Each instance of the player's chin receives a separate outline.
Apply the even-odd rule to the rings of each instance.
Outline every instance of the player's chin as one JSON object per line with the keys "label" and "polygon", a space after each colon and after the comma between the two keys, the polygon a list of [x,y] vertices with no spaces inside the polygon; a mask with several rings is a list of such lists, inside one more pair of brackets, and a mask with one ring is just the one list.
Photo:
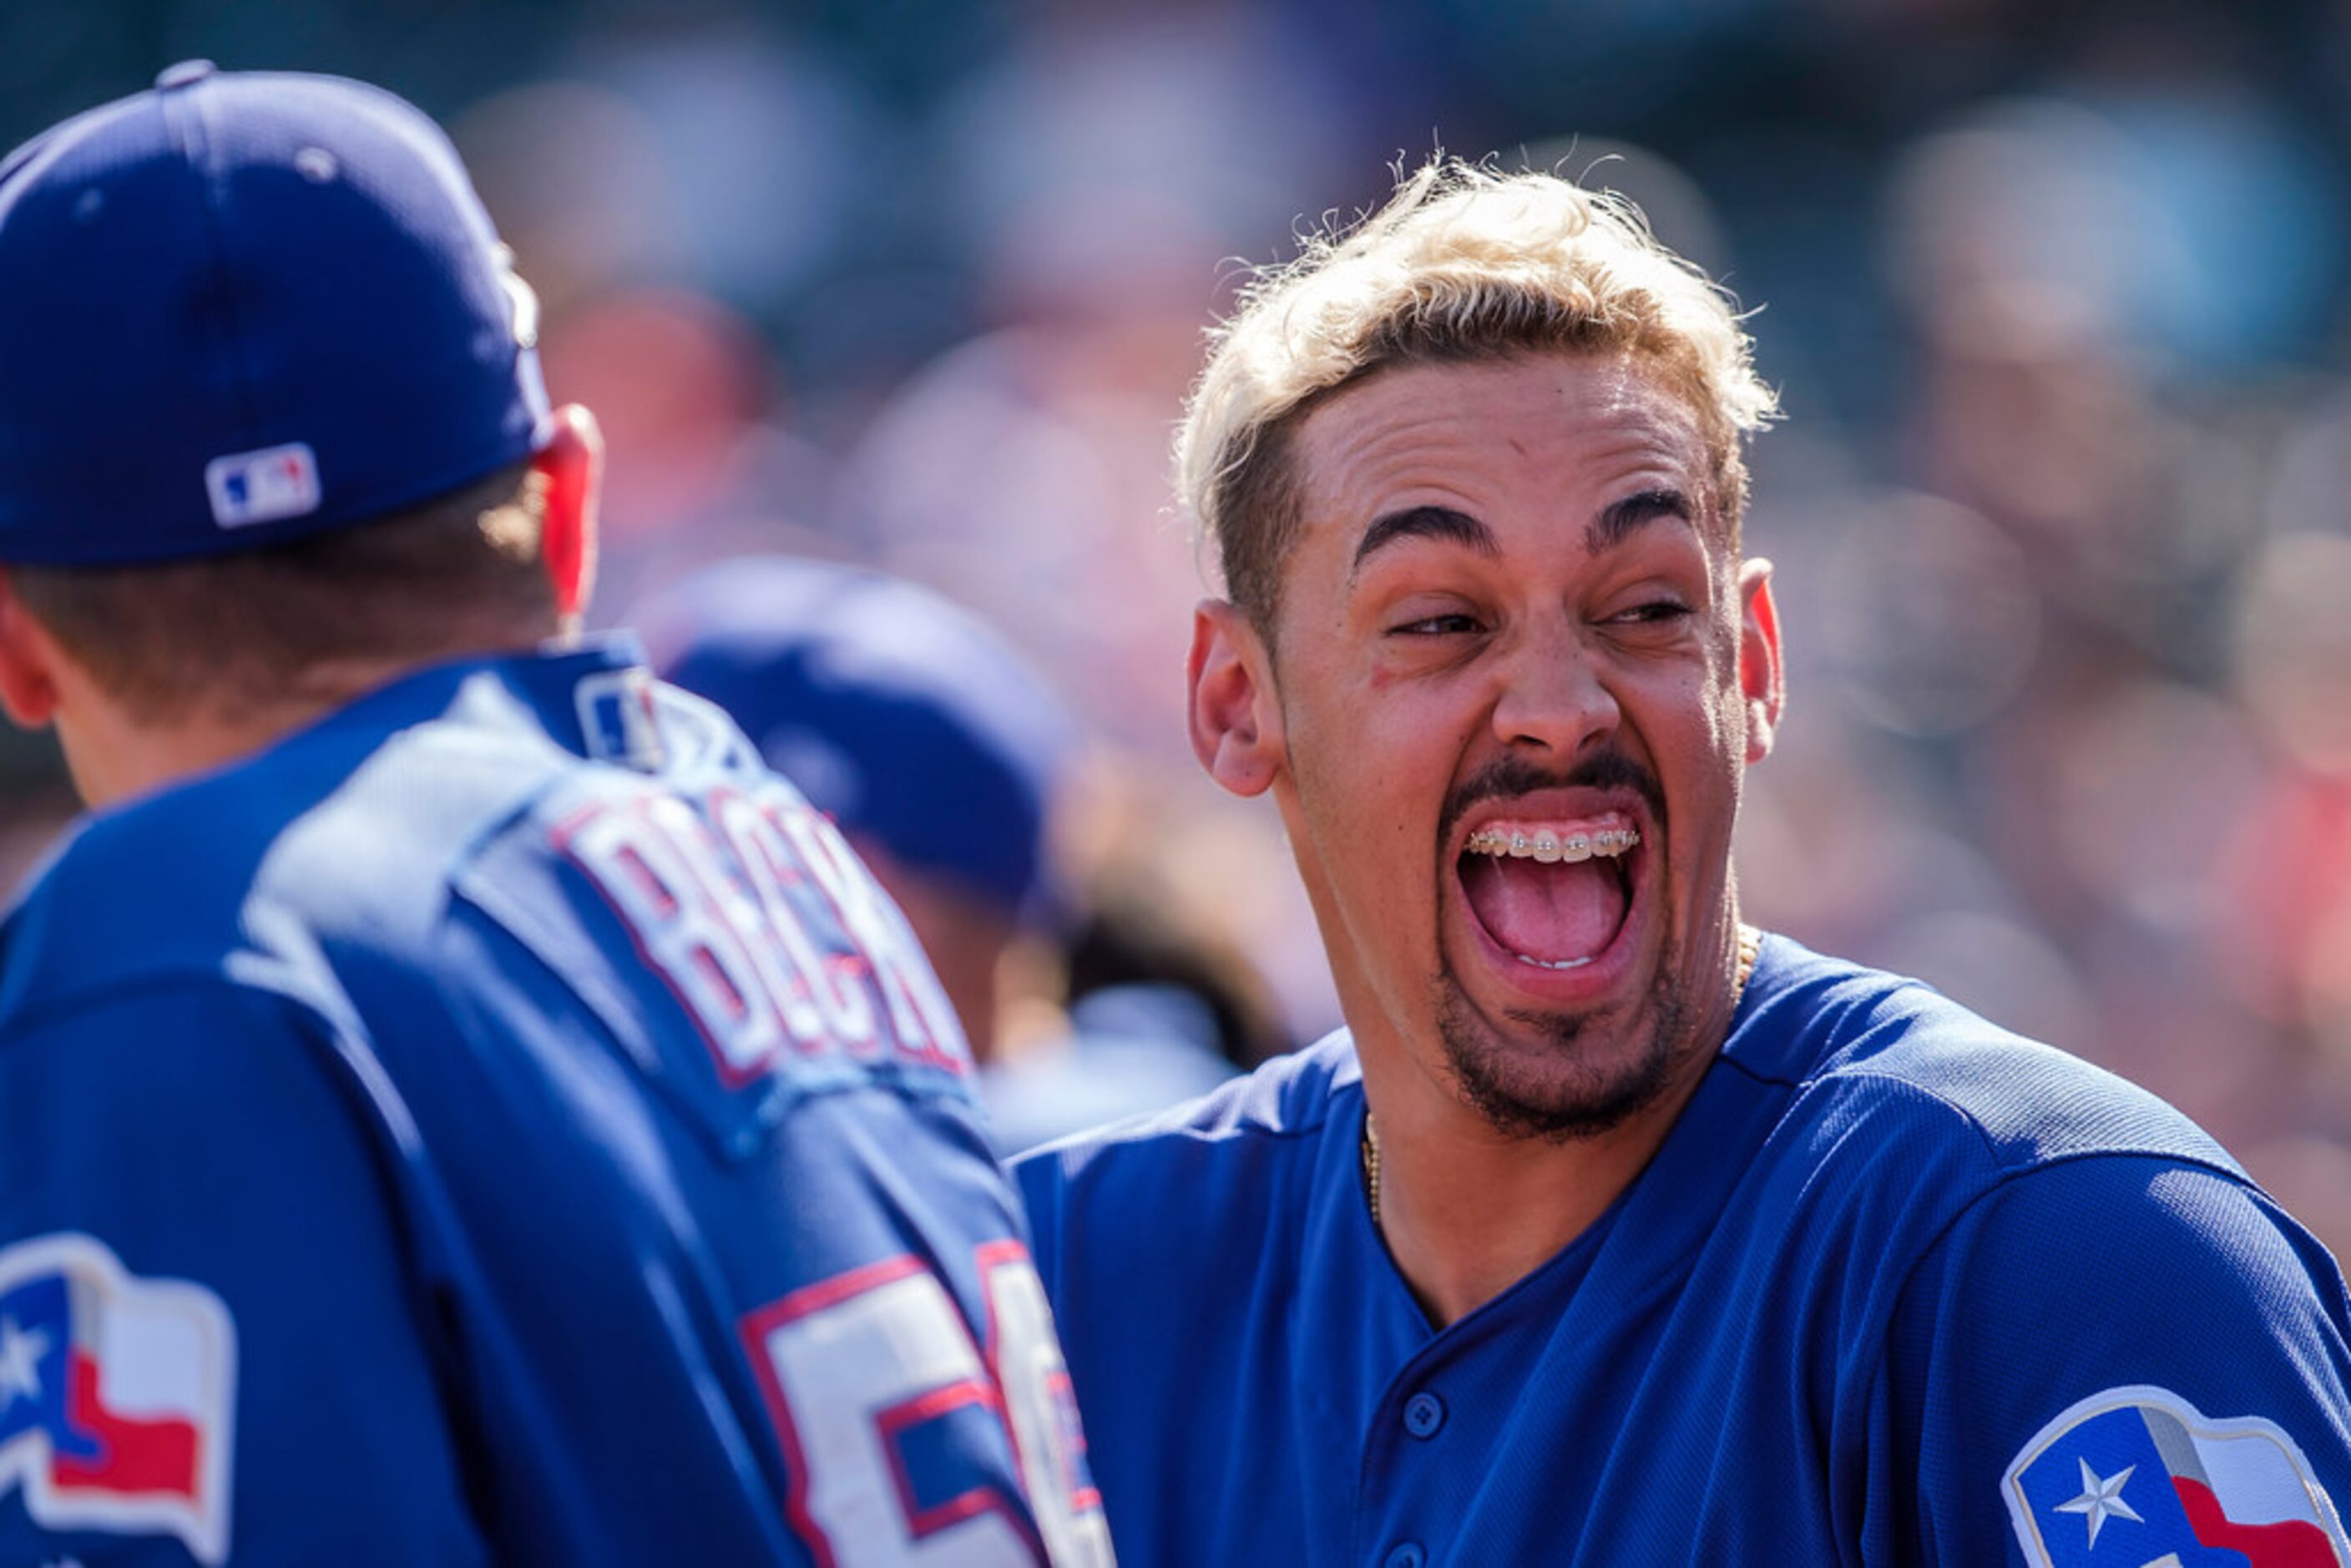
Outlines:
{"label": "player's chin", "polygon": [[1466,1103],[1505,1134],[1565,1141],[1604,1134],[1658,1104],[1675,1082],[1676,1056],[1669,1020],[1604,1014],[1513,1010],[1496,1019],[1482,1016],[1458,988],[1448,988],[1437,1015],[1437,1030],[1457,1091]]}

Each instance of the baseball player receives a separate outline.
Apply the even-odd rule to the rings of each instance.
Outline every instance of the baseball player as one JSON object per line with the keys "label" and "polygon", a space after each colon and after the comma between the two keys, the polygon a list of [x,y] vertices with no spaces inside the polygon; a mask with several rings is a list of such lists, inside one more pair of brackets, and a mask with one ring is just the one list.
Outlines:
{"label": "baseball player", "polygon": [[0,163],[0,697],[19,724],[54,726],[90,811],[0,927],[0,1562],[11,1564],[1092,1564],[1110,1561],[1055,1339],[1016,1207],[975,1129],[963,1040],[902,919],[835,834],[712,707],[656,685],[627,643],[570,638],[590,584],[597,444],[582,410],[549,411],[537,370],[532,308],[447,141],[408,104],[355,81],[189,66],[48,131]]}
{"label": "baseball player", "polygon": [[1019,1166],[1113,1536],[1126,1563],[1336,1565],[2029,1564],[2038,1568],[2341,1568],[2351,1561],[2339,1505],[2351,1494],[2351,1366],[2343,1280],[2321,1247],[2177,1112],[2099,1070],[2007,1033],[1931,992],[1742,925],[1729,856],[1742,771],[1769,754],[1783,700],[1770,564],[1740,554],[1743,440],[1772,410],[1728,303],[1622,207],[1558,179],[1435,165],[1356,229],[1259,281],[1214,348],[1178,442],[1184,500],[1216,539],[1231,597],[1201,606],[1189,663],[1193,743],[1219,783],[1277,802],[1321,926],[1348,1029],[1189,1108],[1046,1150]]}

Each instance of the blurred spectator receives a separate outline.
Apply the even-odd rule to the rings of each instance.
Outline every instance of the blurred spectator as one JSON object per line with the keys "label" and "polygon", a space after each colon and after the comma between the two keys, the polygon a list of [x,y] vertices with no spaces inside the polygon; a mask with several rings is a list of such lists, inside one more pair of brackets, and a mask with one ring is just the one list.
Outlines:
{"label": "blurred spectator", "polygon": [[1003,1153],[1204,1092],[1232,1071],[1232,1057],[1259,1047],[1223,967],[1155,931],[1121,938],[1099,917],[1081,949],[1095,988],[1069,998],[1066,1021],[1040,1030],[1035,1017],[1060,965],[1022,950],[1024,938],[1065,959],[1056,935],[1071,918],[1066,885],[1055,867],[1050,821],[1078,744],[1069,716],[1007,644],[977,619],[926,589],[872,570],[773,556],[721,563],[668,589],[633,617],[664,677],[726,707],[774,766],[830,814],[898,903],[932,960],[981,1065],[980,1093]]}
{"label": "blurred spectator", "polygon": [[603,509],[600,584],[609,604],[626,605],[700,564],[768,549],[820,547],[833,486],[833,461],[782,422],[782,387],[756,325],[709,296],[674,287],[636,287],[604,294],[549,319],[542,334],[542,357],[552,394],[612,412],[603,422],[611,454]]}

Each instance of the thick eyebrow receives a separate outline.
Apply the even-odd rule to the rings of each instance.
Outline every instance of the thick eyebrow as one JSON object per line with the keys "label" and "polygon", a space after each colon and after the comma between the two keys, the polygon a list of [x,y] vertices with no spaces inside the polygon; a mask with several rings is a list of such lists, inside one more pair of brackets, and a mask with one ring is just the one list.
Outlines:
{"label": "thick eyebrow", "polygon": [[1641,527],[1660,517],[1676,517],[1695,526],[1698,512],[1689,497],[1682,492],[1667,486],[1640,491],[1612,503],[1601,511],[1586,529],[1586,549],[1595,555],[1620,544]]}
{"label": "thick eyebrow", "polygon": [[1457,543],[1491,559],[1500,554],[1499,544],[1491,530],[1478,518],[1450,507],[1430,505],[1383,515],[1372,522],[1357,546],[1349,573],[1352,577],[1372,553],[1393,541],[1412,538],[1437,538]]}

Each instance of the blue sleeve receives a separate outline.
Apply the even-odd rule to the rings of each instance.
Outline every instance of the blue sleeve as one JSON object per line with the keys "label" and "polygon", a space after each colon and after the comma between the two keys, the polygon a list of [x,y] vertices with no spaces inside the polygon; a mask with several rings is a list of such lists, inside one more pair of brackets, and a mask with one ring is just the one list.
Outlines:
{"label": "blue sleeve", "polygon": [[2076,1564],[2351,1563],[2336,1510],[2351,1496],[2351,1368],[2344,1282],[2325,1250],[2252,1186],[2217,1170],[2149,1157],[2078,1158],[2011,1179],[1970,1207],[1931,1251],[1903,1292],[1874,1406],[1870,1536],[1883,1550],[1872,1561],[2071,1568]]}
{"label": "blue sleeve", "polygon": [[319,1027],[277,999],[221,982],[124,994],[0,1040],[0,1562],[121,1565],[462,1564],[482,1562],[428,1347],[435,1308],[407,1273],[381,1122]]}
{"label": "blue sleeve", "polygon": [[1027,1154],[1008,1166],[1026,1213],[1035,1265],[1058,1312],[1060,1305],[1061,1205],[1061,1155],[1051,1152]]}

